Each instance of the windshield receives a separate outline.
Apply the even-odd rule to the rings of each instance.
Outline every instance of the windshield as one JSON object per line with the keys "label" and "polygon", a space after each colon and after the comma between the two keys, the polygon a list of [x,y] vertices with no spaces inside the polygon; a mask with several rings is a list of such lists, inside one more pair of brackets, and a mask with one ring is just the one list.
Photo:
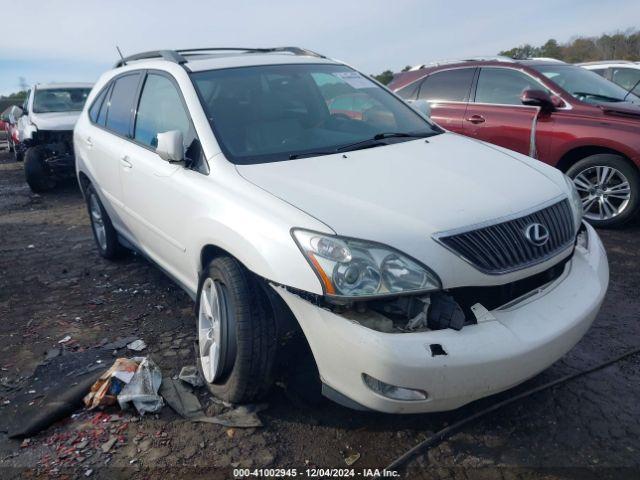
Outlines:
{"label": "windshield", "polygon": [[38,113],[62,112],[71,111],[81,111],[88,96],[91,90],[90,88],[57,88],[55,89],[36,89],[33,106],[33,112]]}
{"label": "windshield", "polygon": [[439,128],[430,124],[410,107],[366,77],[348,67],[339,65],[295,64],[291,65],[271,65],[224,69],[193,73],[192,77],[211,125],[222,148],[229,160],[238,164],[264,163],[373,147],[441,133]]}
{"label": "windshield", "polygon": [[598,74],[580,67],[569,65],[541,65],[532,67],[537,70],[576,98],[582,101],[595,104],[600,103],[628,101],[626,102],[640,103],[640,98],[628,92],[619,86],[605,79]]}

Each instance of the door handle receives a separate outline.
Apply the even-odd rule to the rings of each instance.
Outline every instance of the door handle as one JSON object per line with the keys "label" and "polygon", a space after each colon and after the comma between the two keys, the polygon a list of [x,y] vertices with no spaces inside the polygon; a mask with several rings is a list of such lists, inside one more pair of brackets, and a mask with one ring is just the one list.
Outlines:
{"label": "door handle", "polygon": [[129,157],[127,156],[123,156],[120,161],[121,166],[127,169],[131,169],[133,166],[133,164],[129,161]]}
{"label": "door handle", "polygon": [[472,116],[466,119],[469,122],[475,124],[480,124],[485,122],[485,118],[483,116],[479,115],[472,115]]}

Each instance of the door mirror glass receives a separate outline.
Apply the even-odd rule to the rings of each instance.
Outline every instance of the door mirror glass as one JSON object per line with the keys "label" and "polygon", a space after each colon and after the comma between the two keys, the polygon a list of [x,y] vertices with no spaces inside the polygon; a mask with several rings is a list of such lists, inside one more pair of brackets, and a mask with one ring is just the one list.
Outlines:
{"label": "door mirror glass", "polygon": [[427,118],[430,117],[431,109],[430,104],[426,100],[422,99],[416,100],[406,100],[407,103],[416,111]]}
{"label": "door mirror glass", "polygon": [[523,92],[521,98],[522,104],[531,106],[535,106],[539,107],[543,110],[549,111],[554,110],[556,106],[551,96],[548,92],[541,90],[536,90],[528,89]]}
{"label": "door mirror glass", "polygon": [[171,163],[176,162],[182,162],[184,159],[184,155],[183,136],[181,131],[173,130],[157,134],[157,143],[156,152],[162,159]]}

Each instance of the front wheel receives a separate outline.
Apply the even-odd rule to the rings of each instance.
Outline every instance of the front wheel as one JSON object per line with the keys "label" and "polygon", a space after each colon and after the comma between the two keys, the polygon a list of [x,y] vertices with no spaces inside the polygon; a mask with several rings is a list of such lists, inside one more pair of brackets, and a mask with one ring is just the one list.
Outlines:
{"label": "front wheel", "polygon": [[117,233],[93,186],[89,184],[85,191],[85,196],[93,234],[100,255],[104,258],[112,260],[120,257],[125,250],[119,242]]}
{"label": "front wheel", "polygon": [[623,157],[613,154],[595,154],[579,161],[569,168],[567,174],[573,181],[582,200],[584,212],[584,218],[596,227],[605,228],[614,228],[622,226],[633,217],[640,203],[640,177],[636,168],[628,163]]}
{"label": "front wheel", "polygon": [[269,303],[250,273],[234,258],[223,256],[214,259],[206,268],[202,276],[198,296],[197,322],[198,336],[198,365],[209,389],[218,398],[231,403],[247,403],[258,399],[267,393],[273,382],[274,367],[277,345],[274,315]]}
{"label": "front wheel", "polygon": [[[33,192],[40,193],[51,189],[55,187],[56,183],[46,162],[48,154],[47,150],[42,146],[35,146],[29,148],[26,152],[24,158],[24,164],[25,178],[27,183]],[[18,153],[15,158],[18,160]]]}

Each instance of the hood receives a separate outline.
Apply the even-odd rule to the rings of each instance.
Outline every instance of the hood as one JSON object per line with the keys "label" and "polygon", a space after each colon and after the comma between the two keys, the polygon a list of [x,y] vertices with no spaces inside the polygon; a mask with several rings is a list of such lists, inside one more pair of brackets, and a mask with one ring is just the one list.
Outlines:
{"label": "hood", "polygon": [[67,130],[73,130],[75,124],[81,113],[81,111],[70,111],[66,112],[61,112],[39,113],[32,112],[30,115],[30,119],[31,123],[35,124],[39,130],[54,130],[58,131]]}
{"label": "hood", "polygon": [[634,117],[640,119],[640,105],[635,104],[630,102],[615,102],[611,103],[601,103],[597,105],[605,114],[621,116],[628,117]]}
{"label": "hood", "polygon": [[322,221],[338,234],[393,244],[394,239],[414,234],[424,237],[442,231],[466,226],[520,212],[564,194],[564,190],[545,173],[528,162],[476,141],[454,134],[445,133],[428,139],[422,139],[340,154],[253,165],[238,165],[237,169],[245,179]]}

